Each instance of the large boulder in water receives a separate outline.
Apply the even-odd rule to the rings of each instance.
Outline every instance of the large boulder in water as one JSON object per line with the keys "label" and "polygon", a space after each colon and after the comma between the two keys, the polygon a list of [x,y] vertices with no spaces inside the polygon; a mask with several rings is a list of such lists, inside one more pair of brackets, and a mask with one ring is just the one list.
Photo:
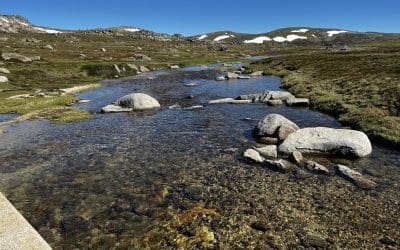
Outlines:
{"label": "large boulder in water", "polygon": [[338,129],[323,127],[316,127],[312,128],[308,128],[300,129],[289,135],[279,147],[279,152],[289,154],[295,151],[299,151],[303,153],[308,153],[327,154],[338,155],[348,157],[363,157],[369,155],[372,151],[371,143],[368,138],[363,132],[346,129]]}
{"label": "large boulder in water", "polygon": [[290,134],[294,132],[300,128],[294,123],[283,116],[278,114],[268,114],[264,119],[259,122],[252,132],[254,137],[274,137],[280,139],[278,140],[283,140]]}
{"label": "large boulder in water", "polygon": [[117,100],[115,104],[124,108],[131,108],[134,110],[144,110],[157,108],[161,107],[160,103],[155,99],[152,97],[146,94],[142,93],[133,93],[128,95],[124,96]]}

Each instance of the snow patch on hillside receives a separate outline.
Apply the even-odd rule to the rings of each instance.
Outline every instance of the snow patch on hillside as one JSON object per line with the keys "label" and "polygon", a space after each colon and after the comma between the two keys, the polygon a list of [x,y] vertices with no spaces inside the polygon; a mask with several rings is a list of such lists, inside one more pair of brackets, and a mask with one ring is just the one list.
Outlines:
{"label": "snow patch on hillside", "polygon": [[333,30],[331,31],[327,31],[328,36],[331,37],[334,35],[340,34],[342,33],[346,33],[349,31],[341,30]]}
{"label": "snow patch on hillside", "polygon": [[286,37],[281,37],[281,36],[273,38],[274,41],[277,42],[284,42],[288,41],[289,42],[299,39],[308,39],[308,38],[304,36],[293,35],[289,35],[285,38]]}
{"label": "snow patch on hillside", "polygon": [[293,30],[290,32],[295,33],[305,33],[309,31],[309,29],[299,29],[297,30]]}
{"label": "snow patch on hillside", "polygon": [[234,35],[230,35],[224,34],[226,35],[222,35],[217,37],[212,41],[219,41],[232,37],[234,37]]}
{"label": "snow patch on hillside", "polygon": [[248,43],[263,44],[264,41],[271,41],[271,38],[265,36],[261,36],[250,40],[245,40],[244,43]]}
{"label": "snow patch on hillside", "polygon": [[202,35],[199,37],[198,36],[198,40],[202,40],[208,37],[208,35],[204,35],[206,34]]}
{"label": "snow patch on hillside", "polygon": [[61,31],[49,29],[46,29],[38,27],[33,27],[34,30],[35,28],[35,30],[51,34],[55,34],[62,33]]}
{"label": "snow patch on hillside", "polygon": [[9,20],[5,19],[7,18],[1,17],[0,16],[0,20],[6,23],[9,23]]}
{"label": "snow patch on hillside", "polygon": [[24,26],[29,26],[29,24],[25,22],[17,20],[15,20],[16,22]]}
{"label": "snow patch on hillside", "polygon": [[130,32],[136,32],[140,31],[140,29],[134,28],[126,28],[123,30]]}

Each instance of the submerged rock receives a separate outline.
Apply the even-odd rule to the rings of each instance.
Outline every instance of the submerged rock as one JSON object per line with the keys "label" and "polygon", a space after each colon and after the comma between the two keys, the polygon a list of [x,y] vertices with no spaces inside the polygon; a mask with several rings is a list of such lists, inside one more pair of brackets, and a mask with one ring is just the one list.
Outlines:
{"label": "submerged rock", "polygon": [[201,105],[194,105],[194,106],[183,108],[186,110],[201,109],[205,107]]}
{"label": "submerged rock", "polygon": [[185,85],[185,86],[190,87],[194,87],[198,85],[197,83],[188,83],[186,84]]}
{"label": "submerged rock", "polygon": [[360,173],[354,170],[353,170],[346,166],[338,164],[337,167],[338,171],[343,175],[348,178],[352,180],[359,188],[368,190],[376,188],[377,185],[378,184],[373,181],[368,179],[365,177]]}
{"label": "submerged rock", "polygon": [[297,151],[293,151],[291,155],[291,159],[297,164],[301,166],[305,163],[305,160],[301,152]]}
{"label": "submerged rock", "polygon": [[214,79],[217,81],[225,81],[226,80],[225,76],[218,76]]}
{"label": "submerged rock", "polygon": [[221,98],[223,99],[218,99],[209,101],[209,104],[244,104],[253,103],[249,100],[238,100],[231,98]]}
{"label": "submerged rock", "polygon": [[264,136],[278,138],[279,140],[283,140],[290,134],[294,132],[300,128],[294,123],[283,116],[278,114],[268,114],[264,119],[260,121],[252,132],[254,137],[266,137]]}
{"label": "submerged rock", "polygon": [[277,146],[275,145],[271,145],[267,146],[258,148],[255,148],[253,149],[260,153],[263,157],[272,158],[277,158],[278,155],[277,150]]}
{"label": "submerged rock", "polygon": [[372,146],[367,136],[363,132],[346,129],[338,129],[322,127],[316,127],[314,128],[307,128],[301,129],[289,135],[279,147],[279,151],[286,154],[289,154],[295,151],[299,151],[303,153],[314,153],[338,155],[349,157],[363,157],[369,155],[372,151]]}
{"label": "submerged rock", "polygon": [[103,107],[101,111],[104,113],[110,113],[125,112],[129,112],[134,110],[131,108],[126,108],[111,104],[109,105],[108,105],[104,107]]}
{"label": "submerged rock", "polygon": [[303,163],[306,168],[310,171],[320,174],[322,174],[329,175],[330,173],[329,169],[325,166],[311,160],[308,160]]}
{"label": "submerged rock", "polygon": [[295,165],[288,161],[286,160],[280,159],[278,160],[266,160],[266,162],[274,167],[278,170],[285,173],[293,171],[295,169]]}
{"label": "submerged rock", "polygon": [[161,106],[157,100],[150,96],[146,94],[142,93],[133,93],[128,95],[127,95],[120,98],[116,101],[116,105],[120,106],[124,108],[131,108],[134,110],[144,110],[157,108],[161,107]]}
{"label": "submerged rock", "polygon": [[315,235],[308,234],[302,238],[301,241],[303,246],[308,247],[313,247],[319,249],[326,249],[328,248],[330,244],[329,243],[325,238]]}
{"label": "submerged rock", "polygon": [[244,155],[243,155],[245,159],[253,161],[258,163],[262,163],[265,162],[265,158],[260,155],[260,153],[253,149],[247,149],[244,153]]}

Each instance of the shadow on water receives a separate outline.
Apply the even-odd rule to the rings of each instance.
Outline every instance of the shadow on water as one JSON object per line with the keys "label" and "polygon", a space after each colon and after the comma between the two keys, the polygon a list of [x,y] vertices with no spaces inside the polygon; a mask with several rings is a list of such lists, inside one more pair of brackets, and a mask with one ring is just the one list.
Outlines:
{"label": "shadow on water", "polygon": [[[368,193],[337,176],[326,178],[310,175],[301,179],[293,178],[292,174],[282,174],[260,166],[240,161],[243,150],[256,144],[249,133],[259,120],[269,113],[279,113],[291,119],[301,127],[316,126],[341,127],[339,123],[330,117],[304,108],[272,107],[260,104],[229,105],[208,105],[208,100],[279,89],[280,79],[273,77],[255,77],[250,80],[214,81],[215,71],[179,70],[164,74],[153,75],[154,79],[144,76],[112,82],[100,88],[80,94],[81,98],[92,102],[76,105],[95,114],[94,119],[72,124],[56,125],[43,121],[22,122],[8,127],[7,133],[0,134],[0,188],[49,242],[54,246],[65,248],[90,247],[146,247],[142,244],[155,247],[199,247],[197,232],[204,226],[214,233],[219,245],[232,248],[270,241],[248,225],[255,221],[268,221],[267,228],[275,235],[277,244],[295,244],[304,232],[323,235],[342,247],[356,247],[361,241],[366,247],[377,243],[376,235],[390,234],[394,238],[399,237],[399,220],[393,220],[399,213],[400,151],[375,147],[372,156],[350,163],[354,167],[379,183],[380,189]],[[102,107],[131,92],[146,92],[160,101],[163,107],[157,111],[140,113],[96,114]],[[172,109],[167,107],[176,104],[181,106],[204,105],[203,109],[194,110]],[[198,83],[195,87],[184,86],[189,82]]]}

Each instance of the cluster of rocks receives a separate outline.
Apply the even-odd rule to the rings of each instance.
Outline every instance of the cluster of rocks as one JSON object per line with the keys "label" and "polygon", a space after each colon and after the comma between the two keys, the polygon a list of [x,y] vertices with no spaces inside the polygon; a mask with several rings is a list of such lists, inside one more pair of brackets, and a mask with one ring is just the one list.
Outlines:
{"label": "cluster of rocks", "polygon": [[256,103],[265,103],[269,105],[275,106],[276,105],[281,105],[285,103],[290,106],[308,106],[309,104],[309,99],[307,98],[298,98],[296,97],[292,94],[286,91],[265,91],[267,92],[252,94],[245,95],[241,95],[235,99],[240,100],[251,100],[251,102]]}
{"label": "cluster of rocks", "polygon": [[[374,189],[377,185],[375,182],[367,178],[360,173],[346,166],[338,164],[334,166],[327,166],[305,158],[302,154],[315,154],[329,156],[336,156],[348,158],[358,158],[368,156],[372,151],[372,147],[368,138],[363,132],[347,129],[338,129],[323,127],[313,127],[300,129],[295,123],[278,114],[270,114],[260,121],[254,129],[252,133],[259,143],[265,144],[265,146],[248,149],[244,152],[244,157],[254,162],[265,164],[273,167],[282,172],[290,172],[303,169],[318,174],[331,175],[336,173],[355,183],[359,187],[363,189]],[[277,158],[281,155],[281,159]]]}
{"label": "cluster of rocks", "polygon": [[105,113],[123,112],[138,111],[154,109],[159,108],[161,107],[160,103],[154,98],[146,94],[142,93],[134,93],[127,95],[120,98],[113,103],[102,108],[102,112]]}
{"label": "cluster of rocks", "polygon": [[289,106],[309,106],[309,98],[298,98],[288,92],[284,91],[266,91],[266,92],[254,94],[241,95],[235,98],[225,98],[213,100],[209,101],[209,104],[221,104],[225,103],[234,104],[239,104],[260,103],[265,103],[272,106],[281,105],[285,103]]}
{"label": "cluster of rocks", "polygon": [[236,79],[250,79],[252,78],[248,75],[243,75],[239,72],[231,73],[233,72],[228,72],[223,75],[218,76],[214,79],[217,81],[222,81]]}

